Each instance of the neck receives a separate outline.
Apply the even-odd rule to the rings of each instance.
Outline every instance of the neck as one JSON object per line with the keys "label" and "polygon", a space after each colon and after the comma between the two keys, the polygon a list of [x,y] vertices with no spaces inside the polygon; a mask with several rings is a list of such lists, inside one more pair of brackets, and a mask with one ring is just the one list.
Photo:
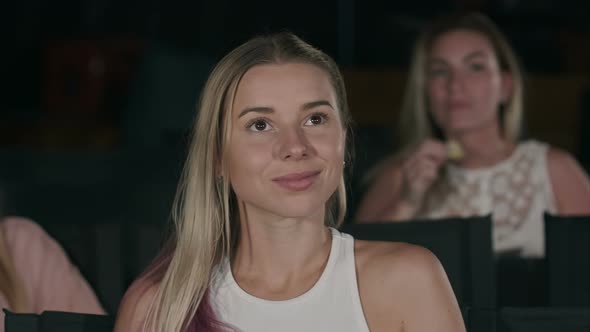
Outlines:
{"label": "neck", "polygon": [[467,130],[454,133],[450,136],[459,142],[463,150],[464,154],[463,158],[456,162],[459,166],[466,168],[479,168],[492,166],[508,158],[516,146],[502,137],[499,126],[496,120],[493,125],[486,126],[471,130]]}
{"label": "neck", "polygon": [[291,297],[303,293],[313,285],[322,272],[329,257],[331,245],[331,234],[329,229],[324,226],[324,210],[306,219],[284,218],[269,216],[250,209],[241,213],[241,225],[239,241],[235,256],[231,266],[234,277],[241,287],[253,294],[257,293],[262,297],[279,299],[285,297]]}

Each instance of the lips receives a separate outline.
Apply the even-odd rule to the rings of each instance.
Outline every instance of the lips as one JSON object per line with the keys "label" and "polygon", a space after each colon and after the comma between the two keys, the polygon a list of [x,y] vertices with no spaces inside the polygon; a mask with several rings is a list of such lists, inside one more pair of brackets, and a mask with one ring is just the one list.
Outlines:
{"label": "lips", "polygon": [[469,105],[470,104],[466,101],[451,101],[449,104],[449,108],[452,110],[460,109],[464,109],[468,107]]}
{"label": "lips", "polygon": [[272,179],[273,183],[274,182],[283,188],[292,191],[302,191],[308,189],[316,180],[321,172],[321,171],[313,170],[315,171],[309,171],[294,173],[292,173]]}

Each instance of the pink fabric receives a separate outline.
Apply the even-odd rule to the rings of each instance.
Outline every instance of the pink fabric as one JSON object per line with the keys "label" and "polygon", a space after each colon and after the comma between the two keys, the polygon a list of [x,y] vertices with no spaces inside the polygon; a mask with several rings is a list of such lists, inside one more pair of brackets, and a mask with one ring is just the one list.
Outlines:
{"label": "pink fabric", "polygon": [[[4,237],[8,253],[12,258],[17,273],[23,282],[27,295],[28,304],[32,312],[39,313],[48,310],[100,314],[105,314],[104,310],[99,303],[93,291],[77,269],[69,260],[61,246],[44,231],[39,225],[28,219],[17,217],[9,217],[0,222],[0,232]],[[0,293],[0,307],[10,309],[5,298]],[[4,332],[4,314],[0,311],[0,332]]]}

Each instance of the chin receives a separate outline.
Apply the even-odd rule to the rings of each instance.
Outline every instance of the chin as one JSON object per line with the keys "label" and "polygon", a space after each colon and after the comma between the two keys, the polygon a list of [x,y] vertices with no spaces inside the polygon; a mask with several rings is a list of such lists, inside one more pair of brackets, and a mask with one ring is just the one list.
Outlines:
{"label": "chin", "polygon": [[445,131],[445,132],[453,134],[461,134],[479,130],[482,128],[482,123],[477,123],[464,122],[460,123],[455,123],[448,125],[446,130]]}
{"label": "chin", "polygon": [[325,204],[317,204],[323,201],[319,199],[299,199],[293,198],[291,199],[283,200],[282,202],[278,203],[272,207],[273,214],[288,218],[307,218],[312,217],[325,210]]}

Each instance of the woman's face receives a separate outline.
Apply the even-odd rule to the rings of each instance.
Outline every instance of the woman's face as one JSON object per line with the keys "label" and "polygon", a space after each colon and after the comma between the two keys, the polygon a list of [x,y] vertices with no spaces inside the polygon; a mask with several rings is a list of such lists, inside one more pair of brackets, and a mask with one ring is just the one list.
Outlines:
{"label": "woman's face", "polygon": [[428,105],[432,115],[440,128],[449,136],[497,124],[498,118],[498,107],[501,102],[506,100],[509,94],[511,80],[510,75],[501,71],[492,45],[485,36],[477,32],[466,30],[455,30],[443,34],[434,41],[427,59],[426,76]]}
{"label": "woman's face", "polygon": [[232,124],[228,162],[230,182],[241,206],[250,217],[265,215],[293,218],[323,216],[326,202],[335,191],[342,175],[345,145],[345,133],[340,116],[335,92],[327,74],[316,66],[299,63],[257,65],[246,72],[238,86],[231,112]]}

